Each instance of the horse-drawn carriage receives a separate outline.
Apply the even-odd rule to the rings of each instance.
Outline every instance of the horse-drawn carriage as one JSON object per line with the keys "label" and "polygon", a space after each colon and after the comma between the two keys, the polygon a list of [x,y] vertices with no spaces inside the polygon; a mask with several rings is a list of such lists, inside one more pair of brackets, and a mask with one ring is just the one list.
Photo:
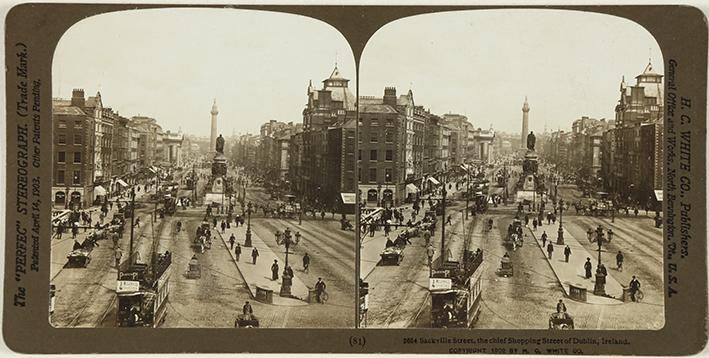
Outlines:
{"label": "horse-drawn carriage", "polygon": [[549,322],[549,330],[570,330],[574,329],[574,322],[573,318],[568,313],[564,312],[555,312],[550,315]]}
{"label": "horse-drawn carriage", "polygon": [[399,265],[403,257],[403,249],[395,245],[391,246],[385,248],[384,251],[380,254],[381,258],[381,265]]}
{"label": "horse-drawn carriage", "polygon": [[211,234],[209,222],[203,221],[197,229],[196,234],[192,242],[191,246],[195,252],[202,253],[207,249],[211,248]]}
{"label": "horse-drawn carriage", "polygon": [[236,319],[235,322],[235,328],[258,328],[259,326],[259,321],[257,317],[255,315],[251,314],[239,314]]}
{"label": "horse-drawn carriage", "polygon": [[514,249],[518,246],[523,246],[523,230],[521,221],[519,219],[515,219],[508,227],[508,231],[506,236],[503,240],[503,244],[507,247]]}
{"label": "horse-drawn carriage", "polygon": [[185,273],[185,277],[189,279],[197,279],[201,278],[201,265],[195,255],[193,257],[188,264],[188,269]]}
{"label": "horse-drawn carriage", "polygon": [[95,246],[97,246],[95,238],[89,237],[82,243],[75,242],[72,250],[67,256],[67,260],[66,267],[87,267],[91,260],[90,256],[92,251]]}
{"label": "horse-drawn carriage", "polygon": [[506,252],[505,255],[502,257],[500,266],[496,272],[498,276],[508,277],[513,276],[514,271],[513,269],[513,265],[509,256]]}

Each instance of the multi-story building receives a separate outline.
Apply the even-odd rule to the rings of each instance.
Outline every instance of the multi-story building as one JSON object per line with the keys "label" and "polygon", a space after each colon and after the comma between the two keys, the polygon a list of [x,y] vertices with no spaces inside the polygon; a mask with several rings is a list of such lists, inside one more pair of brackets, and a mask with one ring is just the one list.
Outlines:
{"label": "multi-story building", "polygon": [[167,164],[171,166],[180,167],[183,165],[182,156],[182,146],[184,138],[183,134],[179,130],[178,133],[174,133],[169,130],[164,133],[162,140],[163,148],[163,159]]}
{"label": "multi-story building", "polygon": [[[335,207],[341,199],[341,193],[354,193],[354,188],[349,188],[340,181],[331,180],[327,176],[329,167],[337,165],[341,168],[349,163],[354,163],[354,152],[351,159],[345,157],[351,154],[346,149],[338,156],[327,151],[347,145],[341,142],[339,147],[335,141],[350,138],[340,130],[330,131],[338,128],[351,125],[351,120],[356,119],[356,98],[348,87],[349,80],[342,76],[336,66],[330,76],[323,81],[322,89],[317,89],[310,83],[307,89],[307,102],[303,113],[303,124],[302,147],[303,153],[301,165],[305,200],[315,206]],[[327,134],[333,134],[336,138],[329,138]]]}
{"label": "multi-story building", "polygon": [[636,77],[636,85],[626,85],[624,77],[621,81],[619,102],[615,109],[615,140],[616,148],[614,161],[617,165],[613,170],[613,181],[608,189],[618,194],[619,199],[626,199],[644,204],[656,205],[653,191],[662,189],[663,155],[661,142],[662,136],[663,110],[662,75],[655,73],[650,62],[641,74]]}
{"label": "multi-story building", "polygon": [[52,108],[53,130],[53,153],[54,157],[52,195],[54,205],[58,207],[85,207],[91,205],[95,199],[94,186],[95,162],[95,146],[85,144],[94,142],[96,120],[94,111],[87,111],[84,93],[83,89],[73,89],[71,100],[54,99]]}

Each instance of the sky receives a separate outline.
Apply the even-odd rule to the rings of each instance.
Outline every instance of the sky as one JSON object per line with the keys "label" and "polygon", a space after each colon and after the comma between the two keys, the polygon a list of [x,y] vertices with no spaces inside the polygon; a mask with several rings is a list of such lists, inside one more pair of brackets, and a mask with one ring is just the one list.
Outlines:
{"label": "sky", "polygon": [[306,17],[269,12],[227,9],[162,9],[117,12],[90,17],[74,25],[62,37],[55,52],[53,67],[53,97],[71,98],[72,88],[83,88],[88,96],[100,91],[104,106],[111,107],[125,117],[142,115],[155,118],[164,129],[209,137],[210,109],[215,98],[219,109],[218,132],[227,135],[250,132],[258,133],[260,125],[272,119],[287,122],[302,123],[302,109],[307,102],[307,89],[309,79],[319,88],[332,71],[336,63],[342,75],[351,80],[350,85],[354,94],[356,75],[352,51],[343,36],[328,24]]}
{"label": "sky", "polygon": [[619,96],[619,85],[623,74],[628,84],[635,84],[635,77],[642,72],[650,59],[656,72],[664,75],[660,49],[653,37],[641,26],[626,19],[600,14],[555,10],[484,10],[421,15],[397,20],[380,29],[367,43],[360,65],[360,94],[381,96],[385,86],[396,86],[398,95],[412,89],[416,105],[422,105],[437,114],[453,112],[467,115],[474,126],[512,133],[521,131],[522,107],[526,95],[530,106],[529,129],[541,133],[546,124],[549,130],[570,130],[572,121],[583,116],[612,119]]}
{"label": "sky", "polygon": [[[89,96],[101,91],[104,105],[119,111],[124,116],[143,115],[153,117],[166,129],[204,136],[209,136],[210,108],[215,97],[219,110],[219,133],[257,133],[261,124],[271,120],[302,122],[302,111],[307,101],[306,88],[310,79],[318,89],[337,63],[341,73],[351,80],[350,89],[355,92],[356,72],[351,50],[340,33],[325,23],[301,16],[268,12],[227,9],[161,9],[117,12],[90,17],[76,24],[62,37],[55,53],[53,97],[70,98],[72,88],[83,88]],[[465,114],[475,126],[514,133],[521,130],[521,108],[526,95],[530,104],[529,127],[534,131],[569,129],[572,121],[583,116],[612,119],[619,94],[618,89],[622,75],[630,85],[651,59],[655,72],[663,73],[661,51],[652,36],[640,26],[626,19],[600,14],[554,10],[487,10],[438,13],[405,18],[385,25],[369,41],[361,59],[360,94],[382,96],[384,87],[395,86],[401,95],[412,88],[415,102],[438,114],[449,113]]]}

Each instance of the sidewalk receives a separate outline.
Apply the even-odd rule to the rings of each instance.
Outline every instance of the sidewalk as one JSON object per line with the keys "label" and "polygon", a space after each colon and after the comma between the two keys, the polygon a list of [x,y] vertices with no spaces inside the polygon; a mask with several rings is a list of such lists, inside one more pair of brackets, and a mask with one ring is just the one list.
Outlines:
{"label": "sidewalk", "polygon": [[[54,279],[62,270],[67,261],[67,255],[73,250],[73,241],[70,227],[66,232],[64,232],[61,239],[55,239],[55,234],[52,230],[51,251],[50,280]],[[89,211],[94,225],[98,220],[100,213],[100,206],[93,206],[81,211]],[[114,214],[118,212],[118,208],[115,204],[116,197],[109,200],[114,204],[104,220],[104,223],[110,222]],[[80,229],[76,240],[82,243],[94,229]],[[136,200],[142,197],[146,194],[144,190],[136,194]],[[125,232],[129,233],[130,225],[128,220],[125,226]],[[120,202],[126,202],[128,199],[123,198]],[[109,240],[100,243],[108,242],[112,245]]]}
{"label": "sidewalk", "polygon": [[[252,297],[256,298],[256,287],[266,288],[273,291],[273,304],[281,306],[293,306],[308,305],[307,301],[309,293],[308,287],[296,276],[292,278],[291,294],[296,298],[288,298],[279,296],[285,262],[273,252],[252,229],[251,234],[252,247],[243,246],[246,234],[246,225],[237,227],[232,225],[231,228],[227,228],[222,235],[220,228],[212,228],[212,231],[217,232],[221,238],[230,254]],[[237,242],[241,244],[242,250],[239,262],[236,261],[234,250],[230,248],[228,240],[233,232]],[[279,279],[276,281],[271,280],[271,266],[274,260],[278,260],[279,268]],[[252,264],[251,252],[254,247],[258,249],[259,255],[256,264]]]}
{"label": "sidewalk", "polygon": [[[579,287],[584,287],[587,291],[587,303],[608,305],[617,304],[622,304],[621,298],[623,293],[622,286],[611,275],[609,269],[605,287],[606,294],[614,298],[593,295],[593,291],[595,283],[595,272],[597,265],[597,252],[589,252],[564,228],[564,239],[565,245],[556,245],[556,238],[558,235],[558,225],[551,224],[538,227],[536,232],[528,228],[528,230],[539,246],[564,290],[566,295],[569,296],[569,284]],[[552,255],[552,260],[548,258],[546,248],[542,247],[541,236],[545,229],[549,238],[554,245],[554,251]],[[593,265],[593,276],[589,279],[585,278],[584,264],[589,256]],[[571,253],[568,264],[565,261],[563,252],[566,244],[571,248]]]}

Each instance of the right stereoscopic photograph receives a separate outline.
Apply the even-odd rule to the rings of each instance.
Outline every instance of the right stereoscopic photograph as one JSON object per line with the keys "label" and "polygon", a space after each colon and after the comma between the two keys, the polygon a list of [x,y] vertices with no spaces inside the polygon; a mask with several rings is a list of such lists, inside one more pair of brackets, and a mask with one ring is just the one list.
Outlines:
{"label": "right stereoscopic photograph", "polygon": [[644,27],[623,18],[586,12],[551,10],[483,10],[429,14],[393,21],[374,34],[361,56],[359,83],[359,151],[358,155],[360,264],[359,326],[366,328],[430,328],[626,330],[658,330],[664,326],[662,195],[663,191],[664,73],[662,53],[656,41]]}

